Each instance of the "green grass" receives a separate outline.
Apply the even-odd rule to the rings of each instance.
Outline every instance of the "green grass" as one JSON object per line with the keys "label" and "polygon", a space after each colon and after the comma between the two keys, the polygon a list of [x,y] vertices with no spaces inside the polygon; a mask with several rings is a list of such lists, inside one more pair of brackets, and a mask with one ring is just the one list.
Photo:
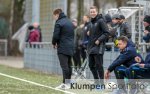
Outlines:
{"label": "green grass", "polygon": [[[28,83],[24,82],[9,78],[2,76],[0,76],[0,94],[64,94],[64,93],[50,89],[38,86]],[[6,74],[20,78],[32,81],[38,83],[49,86],[54,87],[60,84],[61,82],[61,77],[56,75],[50,75],[37,72],[31,71],[29,71],[25,69],[17,69],[13,68],[0,65],[0,72]]]}
{"label": "green grass", "polygon": [[[21,81],[10,78],[3,76],[0,75],[0,94],[64,94],[63,92],[43,87],[37,86],[36,85]],[[47,86],[54,87],[58,86],[62,81],[62,77],[57,75],[43,74],[45,73],[37,72],[32,70],[24,69],[18,69],[5,66],[1,65],[0,66],[0,73],[6,74],[9,75],[23,79],[31,81],[42,84]],[[71,90],[66,90],[68,91],[75,92],[73,93],[80,94],[108,94],[101,91],[92,90],[94,91],[87,90],[84,90],[70,89]]]}

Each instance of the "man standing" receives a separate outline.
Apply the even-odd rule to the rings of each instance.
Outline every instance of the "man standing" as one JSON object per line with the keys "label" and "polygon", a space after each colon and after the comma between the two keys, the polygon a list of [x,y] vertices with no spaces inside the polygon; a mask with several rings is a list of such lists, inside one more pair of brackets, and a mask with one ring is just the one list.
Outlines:
{"label": "man standing", "polygon": [[120,20],[119,23],[119,29],[117,30],[118,36],[118,37],[121,36],[125,36],[129,38],[127,39],[131,39],[131,27],[128,22],[125,21],[125,16],[123,15],[119,15]]}
{"label": "man standing", "polygon": [[86,57],[86,52],[87,46],[89,39],[89,35],[86,33],[89,31],[90,27],[90,22],[91,24],[90,20],[90,16],[88,15],[84,15],[83,17],[83,21],[84,25],[82,33],[82,37],[81,50],[81,55],[83,59],[83,62],[85,60],[87,56]]}
{"label": "man standing", "polygon": [[77,19],[73,19],[72,22],[74,26],[75,30],[74,28],[74,36],[75,34],[74,39],[74,45],[75,43],[74,47],[75,46],[73,58],[75,69],[76,72],[77,70],[77,69],[81,67],[81,62],[80,49],[80,45],[79,45],[81,38],[82,27],[78,26],[77,21]]}
{"label": "man standing", "polygon": [[[103,18],[101,14],[98,14],[98,10],[96,6],[92,6],[91,8],[90,6],[90,10],[91,22],[89,36],[88,50],[89,56],[89,67],[93,75],[95,80],[95,84],[99,84],[101,83],[102,85],[103,83],[104,76],[103,61],[103,56],[105,48],[104,45],[105,47],[105,41],[108,37],[108,28],[106,23]],[[99,79],[100,81],[100,83],[99,83]]]}
{"label": "man standing", "polygon": [[39,42],[42,42],[42,34],[40,26],[38,22],[34,22],[33,25],[34,29],[38,30],[40,35],[39,40]]}
{"label": "man standing", "polygon": [[63,83],[59,86],[55,88],[60,88],[67,89],[70,87],[67,84],[70,82],[66,80],[72,79],[71,78],[72,71],[71,64],[72,64],[71,61],[71,57],[73,56],[74,46],[74,27],[72,23],[66,16],[62,11],[61,9],[56,9],[55,11],[54,9],[53,15],[55,20],[56,20],[53,34],[52,43],[54,48],[57,48],[57,52],[60,63],[61,69],[62,67],[63,77]]}
{"label": "man standing", "polygon": [[[144,34],[143,38],[146,43],[150,43],[150,15],[146,15],[143,20],[144,28],[145,26]],[[150,47],[148,46],[146,46],[147,53],[148,52],[150,52]]]}

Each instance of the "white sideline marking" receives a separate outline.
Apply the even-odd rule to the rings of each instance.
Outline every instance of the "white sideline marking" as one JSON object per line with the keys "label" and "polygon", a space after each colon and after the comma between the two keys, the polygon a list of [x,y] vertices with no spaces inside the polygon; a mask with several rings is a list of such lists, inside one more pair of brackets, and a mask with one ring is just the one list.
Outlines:
{"label": "white sideline marking", "polygon": [[39,86],[52,89],[54,90],[63,92],[69,94],[75,94],[75,93],[67,91],[66,91],[59,89],[54,88],[49,86],[44,85],[34,82],[27,80],[19,78],[9,75],[1,73],[0,74],[2,76],[3,76],[17,80],[25,82]]}

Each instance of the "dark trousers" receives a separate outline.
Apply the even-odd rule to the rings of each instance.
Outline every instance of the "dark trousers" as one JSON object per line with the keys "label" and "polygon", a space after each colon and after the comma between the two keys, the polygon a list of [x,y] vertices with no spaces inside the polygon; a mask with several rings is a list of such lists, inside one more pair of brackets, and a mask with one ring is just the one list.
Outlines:
{"label": "dark trousers", "polygon": [[118,84],[125,85],[125,81],[124,80],[126,76],[127,78],[126,70],[127,72],[127,68],[124,66],[120,66],[116,67],[114,71],[117,81]]}
{"label": "dark trousers", "polygon": [[[71,78],[72,70],[71,65],[72,67],[71,56],[62,54],[58,54],[59,62],[60,60],[60,65],[62,69],[63,75],[63,83],[69,83],[69,81]],[[65,82],[65,78],[67,81],[68,82]]]}
{"label": "dark trousers", "polygon": [[99,54],[90,54],[89,57],[89,67],[93,75],[94,79],[101,79],[101,83],[103,83],[104,75],[103,62],[103,55]]}
{"label": "dark trousers", "polygon": [[150,70],[145,68],[140,68],[139,66],[135,65],[133,66],[131,66],[128,70],[129,79],[150,79]]}
{"label": "dark trousers", "polygon": [[78,66],[80,69],[81,65],[81,55],[80,57],[81,53],[80,55],[80,49],[76,49],[74,54],[73,59],[75,68],[76,70]]}
{"label": "dark trousers", "polygon": [[86,50],[85,52],[86,48],[81,48],[81,56],[83,60],[83,63],[86,58]]}

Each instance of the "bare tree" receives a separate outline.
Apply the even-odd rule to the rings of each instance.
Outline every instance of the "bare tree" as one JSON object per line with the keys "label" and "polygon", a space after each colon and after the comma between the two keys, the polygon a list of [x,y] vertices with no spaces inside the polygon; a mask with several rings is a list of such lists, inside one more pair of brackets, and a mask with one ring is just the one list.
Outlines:
{"label": "bare tree", "polygon": [[[11,41],[12,33],[13,24],[14,12],[14,2],[16,1],[12,0],[11,1],[11,5],[10,10],[11,8],[10,12],[10,16],[9,25],[9,30],[8,43],[9,48],[8,49],[9,51],[8,52],[10,52],[12,48],[12,39]],[[10,54],[11,53],[9,53],[9,54]]]}
{"label": "bare tree", "polygon": [[78,0],[77,4],[78,2],[78,17],[77,15],[78,24],[81,24],[82,20],[82,16],[84,15],[84,0]]}
{"label": "bare tree", "polygon": [[10,33],[9,34],[8,43],[8,47],[9,53],[8,54],[12,55],[16,55],[20,54],[18,48],[18,42],[16,41],[12,41],[11,38],[14,33],[22,26],[24,22],[23,18],[24,12],[24,6],[23,8],[25,0],[11,0],[11,8],[10,6],[11,10],[10,16],[9,27]]}
{"label": "bare tree", "polygon": [[72,0],[67,0],[67,15],[69,19],[71,15],[71,9],[70,11],[71,7],[71,4]]}
{"label": "bare tree", "polygon": [[98,12],[100,8],[99,0],[93,0],[94,3],[92,4],[98,8]]}

